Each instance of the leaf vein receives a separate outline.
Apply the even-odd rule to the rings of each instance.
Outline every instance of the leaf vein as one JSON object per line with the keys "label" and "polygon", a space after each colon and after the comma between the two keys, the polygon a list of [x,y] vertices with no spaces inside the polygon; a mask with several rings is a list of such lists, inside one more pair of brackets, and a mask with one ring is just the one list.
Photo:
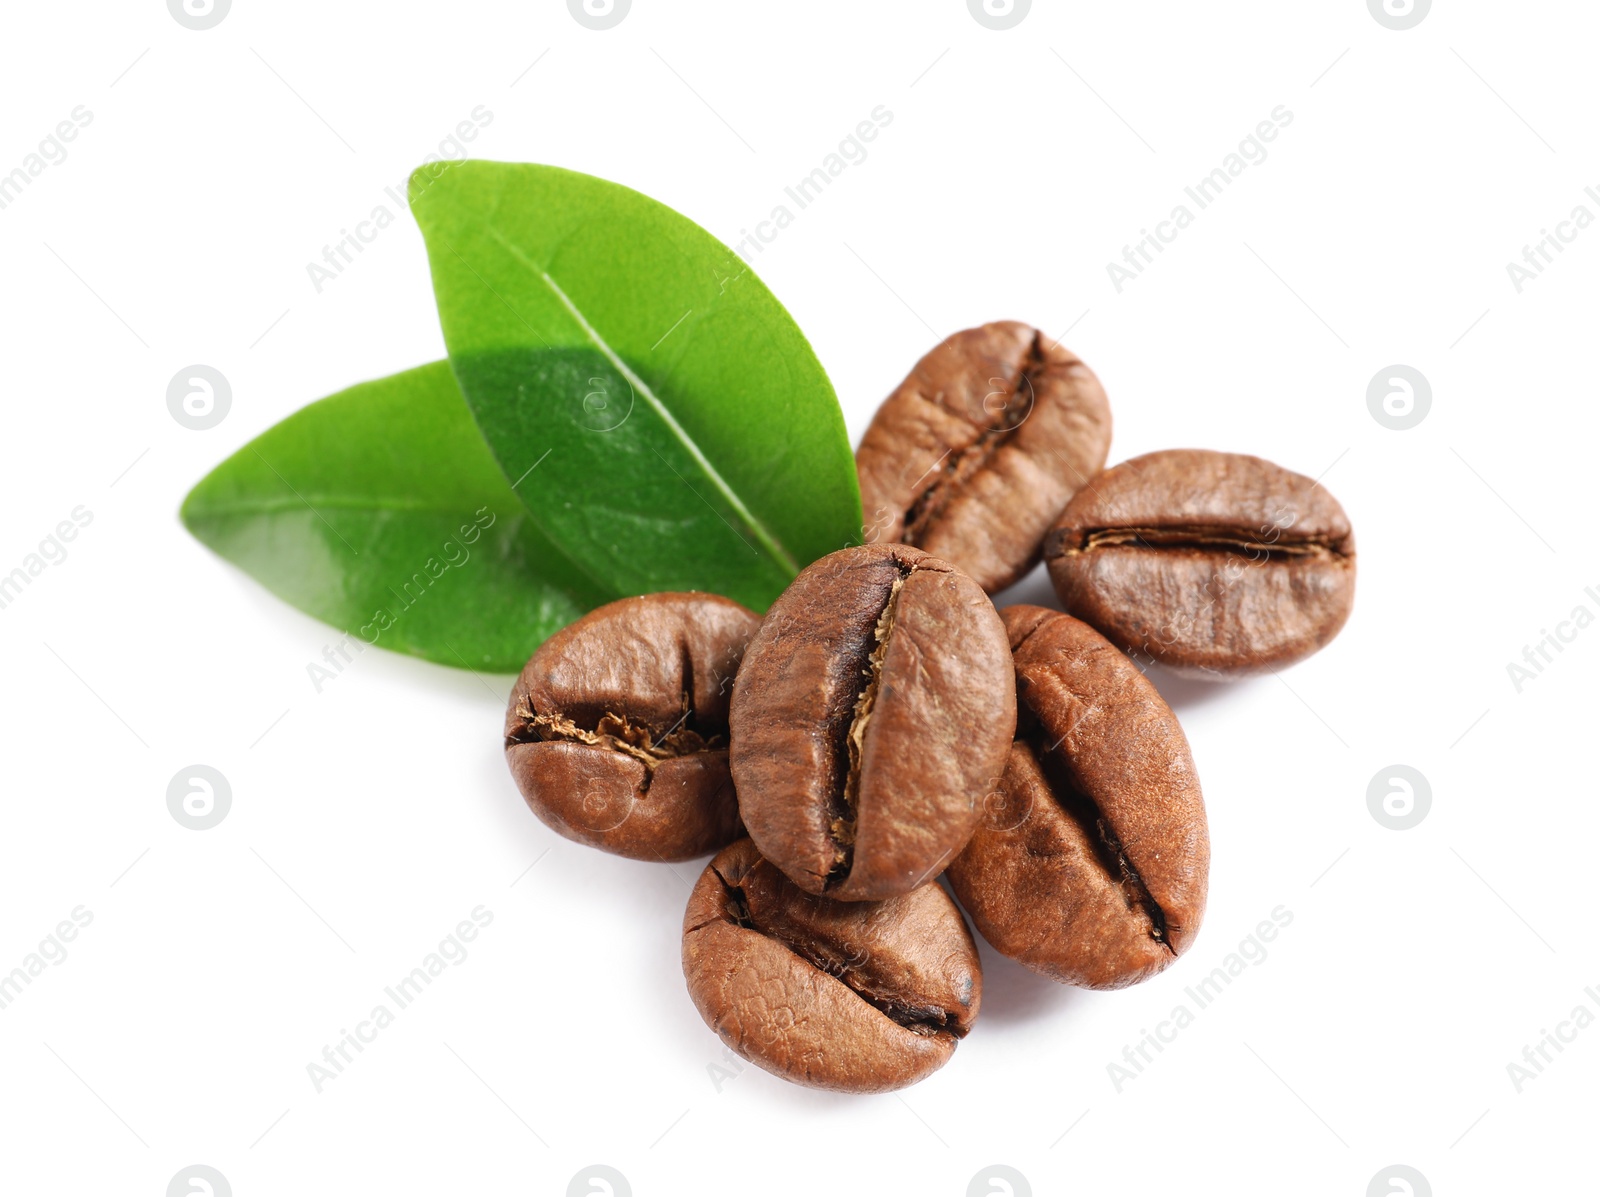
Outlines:
{"label": "leaf vein", "polygon": [[538,276],[562,304],[588,339],[649,405],[709,479],[740,520],[744,522],[768,553],[793,576],[799,572],[799,564],[764,524],[745,504],[650,386],[621,357],[589,322],[583,313],[551,276],[497,229],[491,226],[486,231],[513,256]]}

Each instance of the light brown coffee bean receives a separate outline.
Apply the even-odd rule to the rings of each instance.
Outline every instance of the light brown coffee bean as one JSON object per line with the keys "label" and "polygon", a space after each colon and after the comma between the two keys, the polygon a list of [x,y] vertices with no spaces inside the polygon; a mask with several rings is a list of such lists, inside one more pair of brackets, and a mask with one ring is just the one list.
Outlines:
{"label": "light brown coffee bean", "polygon": [[812,1087],[858,1093],[883,1092],[914,1083],[944,1065],[973,1024],[981,1002],[981,972],[975,945],[956,906],[935,883],[881,902],[841,903],[802,892],[759,855],[752,841],[742,840],[723,850],[707,867],[692,891],[685,916],[682,953],[688,991],[706,1023],[740,1056],[785,1079]]}
{"label": "light brown coffee bean", "polygon": [[1089,626],[1062,613],[1031,606],[1011,606],[1002,612],[1014,653],[1019,707],[1018,731],[1005,771],[970,842],[948,869],[949,884],[983,936],[1000,952],[1053,979],[1101,990],[1128,986],[1161,971],[1191,946],[1204,914],[1209,866],[1209,841],[1202,797],[1186,738],[1168,705],[1130,660]]}
{"label": "light brown coffee bean", "polygon": [[1018,581],[1039,559],[1041,543],[1053,519],[1084,483],[1104,466],[1111,436],[1111,417],[1105,393],[1091,369],[1036,328],[1007,320],[956,333],[927,354],[879,409],[856,451],[869,542],[910,544],[950,561],[992,594]]}
{"label": "light brown coffee bean", "polygon": [[845,900],[880,899],[907,892],[938,874],[966,841],[980,815],[987,779],[1000,773],[1016,722],[1014,680],[1004,628],[985,592],[951,564],[905,545],[873,545],[837,551],[807,567],[774,604],[750,645],[736,681],[730,713],[732,770],[744,823],[762,853],[804,890]]}
{"label": "light brown coffee bean", "polygon": [[550,827],[570,839],[635,859],[676,861],[714,851],[742,834],[727,761],[728,703],[745,646],[761,622],[757,615],[731,600],[703,593],[665,593],[621,600],[596,609],[547,640],[524,668],[512,693],[505,725],[506,758],[528,806]]}
{"label": "light brown coffee bean", "polygon": [[1198,450],[1172,450],[1140,456],[1106,471],[1067,505],[1046,541],[1045,555],[1054,586],[1067,612],[1086,621],[1141,661],[1156,661],[1180,674],[1222,680],[1280,669],[1318,651],[1341,630],[1352,608],[1355,579],[1355,543],[1349,520],[1340,504],[1315,481],[1255,457]]}

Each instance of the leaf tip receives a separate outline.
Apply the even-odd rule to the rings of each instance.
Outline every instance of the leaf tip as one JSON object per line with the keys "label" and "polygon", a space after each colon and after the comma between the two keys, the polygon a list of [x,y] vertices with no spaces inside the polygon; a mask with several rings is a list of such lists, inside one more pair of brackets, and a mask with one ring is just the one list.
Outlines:
{"label": "leaf tip", "polygon": [[205,539],[200,529],[203,517],[202,504],[202,492],[205,488],[207,479],[203,479],[192,487],[181,503],[177,513],[179,520],[189,534],[204,543]]}

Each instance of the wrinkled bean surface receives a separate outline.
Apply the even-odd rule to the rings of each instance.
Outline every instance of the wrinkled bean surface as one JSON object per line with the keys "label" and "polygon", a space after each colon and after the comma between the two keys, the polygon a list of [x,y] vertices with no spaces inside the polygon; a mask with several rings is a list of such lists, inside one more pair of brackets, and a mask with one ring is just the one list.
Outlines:
{"label": "wrinkled bean surface", "polygon": [[1019,707],[1017,736],[999,786],[989,797],[983,821],[946,876],[982,936],[1002,953],[1059,981],[1094,988],[1121,988],[1158,973],[1190,946],[1203,918],[1209,865],[1209,841],[1201,792],[1185,736],[1170,708],[1132,662],[1089,626],[1058,611],[1015,605],[1002,612],[1014,653]]}
{"label": "wrinkled bean surface", "polygon": [[543,821],[566,837],[634,859],[683,860],[716,850],[742,834],[728,763],[728,702],[745,646],[760,624],[759,616],[731,600],[702,593],[665,593],[621,600],[596,609],[547,640],[524,668],[512,693],[505,725],[507,761],[526,802]]}
{"label": "wrinkled bean surface", "polygon": [[760,856],[751,840],[741,840],[722,851],[707,867],[692,891],[684,921],[683,964],[690,995],[708,1025],[740,1056],[788,1080],[813,1087],[859,1093],[893,1090],[921,1079],[946,1063],[977,1017],[981,996],[981,974],[977,951],[958,909],[935,883],[881,902],[842,903],[803,892]]}
{"label": "wrinkled bean surface", "polygon": [[1279,669],[1318,651],[1339,632],[1351,611],[1355,578],[1355,545],[1350,523],[1341,505],[1315,481],[1255,457],[1198,450],[1172,450],[1132,459],[1105,472],[1068,504],[1046,541],[1045,555],[1052,581],[1064,607],[1144,662],[1154,660],[1184,675],[1222,679]]}
{"label": "wrinkled bean surface", "polygon": [[856,453],[869,541],[917,546],[957,565],[991,594],[1013,584],[1038,561],[1044,535],[1069,498],[1104,466],[1111,436],[1110,412],[1104,390],[1089,367],[1037,329],[1017,322],[995,322],[954,334],[925,356],[878,410]]}
{"label": "wrinkled bean surface", "polygon": [[938,874],[966,841],[981,812],[981,798],[1003,766],[1016,719],[1013,673],[1004,628],[989,599],[975,583],[947,562],[903,545],[872,545],[837,551],[808,566],[774,604],[749,648],[736,682],[731,709],[731,766],[744,823],[762,853],[804,890],[845,900],[870,900],[905,893]]}

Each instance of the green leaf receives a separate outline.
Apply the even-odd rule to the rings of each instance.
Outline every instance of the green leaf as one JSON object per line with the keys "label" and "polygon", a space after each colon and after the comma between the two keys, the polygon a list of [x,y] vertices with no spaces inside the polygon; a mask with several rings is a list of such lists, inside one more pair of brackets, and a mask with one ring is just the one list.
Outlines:
{"label": "green leaf", "polygon": [[425,237],[450,360],[470,406],[507,478],[553,542],[608,585],[625,594],[671,589],[707,589],[764,611],[804,564],[861,538],[861,510],[853,457],[835,394],[811,347],[784,308],[738,257],[693,222],[646,196],[605,180],[548,166],[469,161],[425,167],[412,177],[410,200]]}
{"label": "green leaf", "polygon": [[542,535],[504,479],[473,423],[447,362],[440,362],[348,389],[312,404],[264,433],[213,470],[187,497],[180,516],[193,535],[286,601],[362,640],[448,665],[498,672],[517,672],[542,640],[589,609],[620,595],[587,578]]}

